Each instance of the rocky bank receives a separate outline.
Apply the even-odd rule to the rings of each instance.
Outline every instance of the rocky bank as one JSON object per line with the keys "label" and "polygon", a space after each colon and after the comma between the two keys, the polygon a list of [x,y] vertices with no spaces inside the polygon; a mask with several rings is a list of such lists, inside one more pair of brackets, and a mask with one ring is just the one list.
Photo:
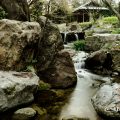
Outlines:
{"label": "rocky bank", "polygon": [[107,119],[116,120],[120,119],[120,115],[119,110],[120,110],[119,105],[120,96],[119,98],[120,90],[119,92],[120,84],[119,86],[120,80],[120,34],[95,34],[92,36],[88,36],[86,39],[86,51],[89,51],[90,53],[90,54],[86,60],[86,68],[87,68],[98,74],[103,75],[109,75],[111,78],[112,76],[111,81],[110,83],[106,83],[100,86],[100,90],[97,91],[97,92],[92,99],[92,102],[95,109],[99,115],[101,115]]}
{"label": "rocky bank", "polygon": [[[60,88],[58,89],[68,88],[76,84],[77,79],[76,78],[76,73],[71,59],[69,53],[63,51],[63,44],[61,36],[59,31],[57,27],[52,23],[48,20],[47,24],[45,25],[46,18],[40,17],[38,22],[24,22],[6,19],[0,20],[0,77],[0,112],[3,112],[12,108],[18,109],[22,104],[22,108],[23,107],[28,104],[30,108],[27,108],[16,111],[12,117],[14,111],[8,116],[10,117],[5,117],[4,114],[0,116],[0,120],[16,119],[16,115],[20,120],[28,120],[33,118],[37,120],[37,114],[41,120],[45,120],[42,115],[46,115],[47,111],[38,104],[43,102],[41,101],[37,104],[37,100],[43,100],[47,94],[48,102],[50,97],[51,100],[51,95],[53,95],[52,100],[57,99],[63,98],[64,93],[63,90],[59,91],[52,89],[55,88]],[[24,116],[21,119],[20,115]],[[33,109],[32,111],[31,106]]]}
{"label": "rocky bank", "polygon": [[[109,58],[107,62],[106,63],[106,67],[110,67],[106,69],[109,70],[111,70],[112,67],[112,71],[116,71],[116,72],[120,73],[120,60],[119,62],[120,58],[120,35],[118,34],[95,34],[92,36],[88,36],[86,39],[86,51],[90,51],[95,53],[91,53],[90,58],[87,59],[91,60],[90,59],[93,55],[94,59],[93,57],[94,60],[95,56],[97,56],[97,58],[100,64],[97,66],[102,66],[102,67],[104,66],[100,65],[102,61],[103,62],[102,65],[105,61],[105,56],[107,61],[107,58]],[[112,58],[112,62],[111,60]],[[93,65],[94,67],[94,64]],[[110,65],[107,65],[108,64]]]}

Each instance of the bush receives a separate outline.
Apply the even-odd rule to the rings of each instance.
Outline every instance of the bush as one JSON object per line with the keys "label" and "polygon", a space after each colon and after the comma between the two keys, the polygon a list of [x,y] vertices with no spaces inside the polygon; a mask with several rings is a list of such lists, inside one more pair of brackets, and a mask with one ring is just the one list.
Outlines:
{"label": "bush", "polygon": [[73,45],[74,45],[73,48],[78,51],[81,50],[83,51],[85,46],[85,40],[78,40],[74,42]]}
{"label": "bush", "polygon": [[114,25],[119,23],[117,22],[119,22],[117,17],[113,16],[109,17],[106,17],[102,19],[103,23],[107,24],[111,24]]}

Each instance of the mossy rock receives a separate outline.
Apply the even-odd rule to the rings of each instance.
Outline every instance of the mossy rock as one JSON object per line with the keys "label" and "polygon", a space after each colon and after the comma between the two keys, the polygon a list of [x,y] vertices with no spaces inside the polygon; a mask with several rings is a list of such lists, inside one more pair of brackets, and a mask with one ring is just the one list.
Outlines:
{"label": "mossy rock", "polygon": [[37,104],[33,104],[32,107],[37,113],[38,114],[42,116],[42,115],[46,115],[47,114],[47,110],[41,107],[38,107]]}
{"label": "mossy rock", "polygon": [[34,120],[46,120],[47,118],[47,110],[44,108],[40,107],[36,104],[33,104],[32,107],[37,113],[36,118],[35,116]]}

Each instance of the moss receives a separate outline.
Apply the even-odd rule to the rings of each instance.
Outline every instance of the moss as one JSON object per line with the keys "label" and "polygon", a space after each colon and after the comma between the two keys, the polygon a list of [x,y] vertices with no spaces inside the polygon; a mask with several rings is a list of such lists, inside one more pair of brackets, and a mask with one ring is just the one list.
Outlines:
{"label": "moss", "polygon": [[64,91],[62,90],[52,90],[56,95],[57,98],[64,98]]}
{"label": "moss", "polygon": [[42,90],[49,90],[51,87],[51,85],[42,81],[40,81],[39,84],[39,88],[37,89]]}
{"label": "moss", "polygon": [[33,104],[32,107],[35,111],[37,111],[38,114],[42,116],[43,115],[47,114],[47,113],[46,109],[39,107],[35,104]]}

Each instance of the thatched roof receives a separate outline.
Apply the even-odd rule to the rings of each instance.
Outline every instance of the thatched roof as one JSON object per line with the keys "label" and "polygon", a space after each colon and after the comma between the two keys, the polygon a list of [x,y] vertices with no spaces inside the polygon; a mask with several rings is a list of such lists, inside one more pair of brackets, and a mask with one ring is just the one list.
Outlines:
{"label": "thatched roof", "polygon": [[73,12],[76,12],[82,10],[108,10],[108,8],[100,6],[97,2],[89,1],[91,2],[88,2],[76,8],[75,8]]}

